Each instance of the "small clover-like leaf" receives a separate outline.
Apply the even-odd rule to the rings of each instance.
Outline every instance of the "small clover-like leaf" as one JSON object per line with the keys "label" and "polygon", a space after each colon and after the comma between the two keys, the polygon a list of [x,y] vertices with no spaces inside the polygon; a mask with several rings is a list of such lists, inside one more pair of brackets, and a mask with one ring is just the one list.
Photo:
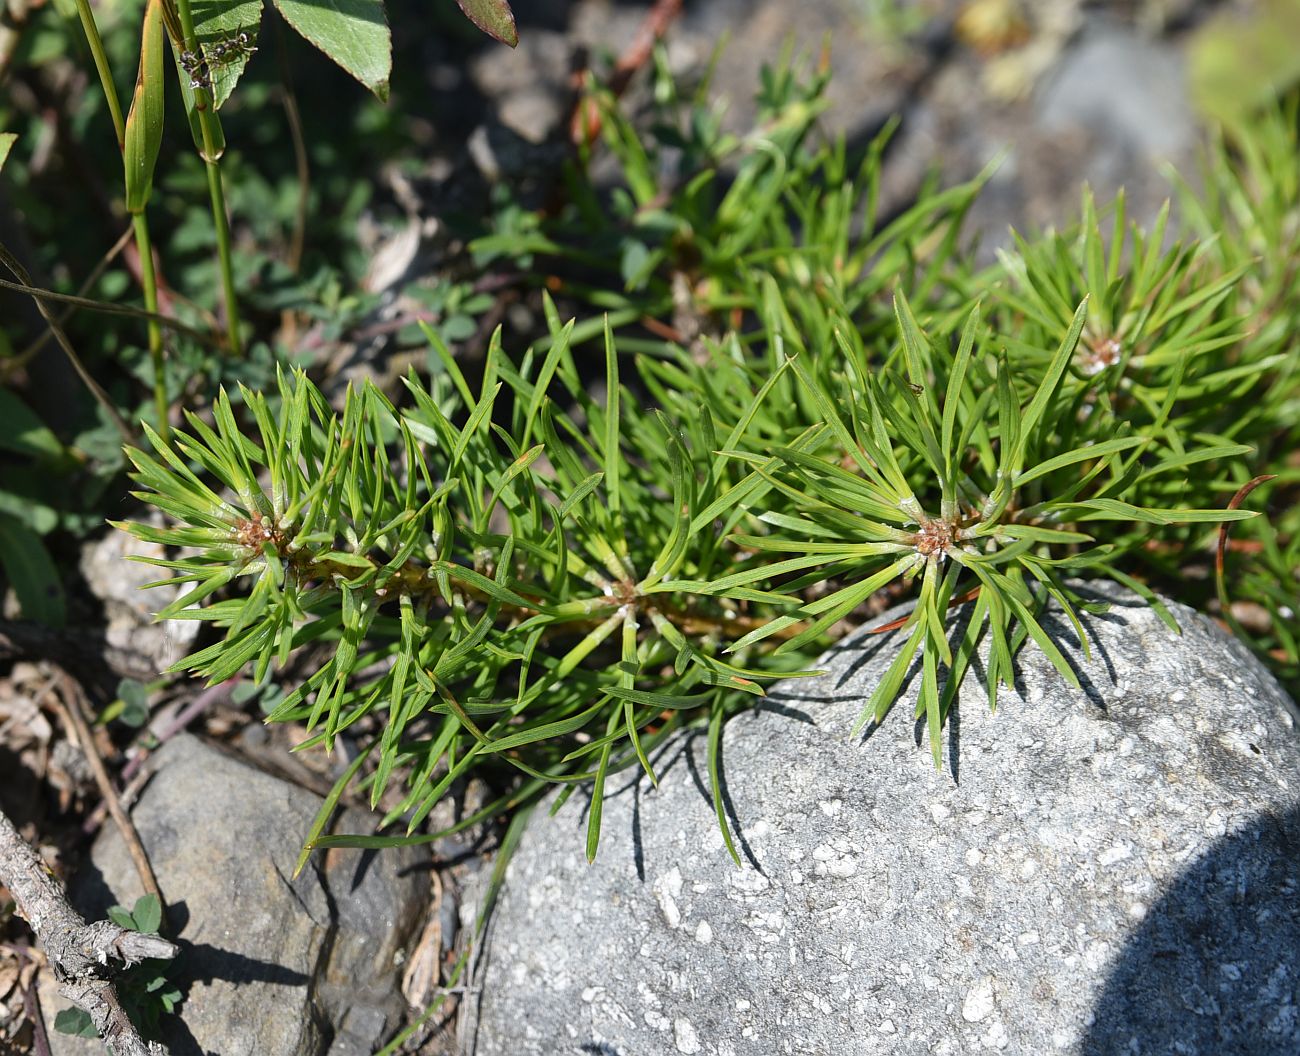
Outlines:
{"label": "small clover-like leaf", "polygon": [[124,678],[118,683],[117,694],[122,706],[117,718],[126,725],[135,728],[141,727],[149,720],[148,690],[144,684],[134,679]]}
{"label": "small clover-like leaf", "polygon": [[99,1035],[89,1014],[80,1008],[67,1008],[59,1011],[56,1015],[54,1021],[54,1027],[60,1033],[77,1037],[92,1039],[98,1039]]}
{"label": "small clover-like leaf", "polygon": [[137,899],[131,914],[135,922],[136,930],[148,934],[157,934],[162,922],[162,909],[160,900],[156,894],[148,893]]}

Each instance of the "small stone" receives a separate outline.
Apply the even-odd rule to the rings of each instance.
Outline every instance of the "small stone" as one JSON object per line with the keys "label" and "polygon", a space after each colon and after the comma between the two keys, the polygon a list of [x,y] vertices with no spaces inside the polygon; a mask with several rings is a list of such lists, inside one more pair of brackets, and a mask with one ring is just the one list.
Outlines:
{"label": "small stone", "polygon": [[[268,774],[190,735],[180,735],[163,746],[149,762],[155,771],[131,815],[173,914],[171,922],[182,950],[172,977],[186,994],[177,1017],[163,1017],[162,1028],[171,1052],[212,1052],[227,1056],[342,1056],[371,1051],[373,1041],[391,1029],[405,1012],[397,963],[427,898],[423,853],[413,847],[371,856],[349,851],[318,852],[295,879],[292,874],[300,842],[320,809],[320,797]],[[109,904],[131,905],[142,892],[134,865],[115,826],[108,825],[94,844],[90,867],[76,876],[70,893],[88,919],[102,918]],[[104,1049],[50,1028],[52,1056],[75,1056]],[[371,819],[350,813],[342,825],[355,832]],[[42,1002],[52,1021],[62,1002]]]}
{"label": "small stone", "polygon": [[[169,556],[161,545],[137,540],[125,531],[114,529],[85,548],[80,564],[86,583],[103,605],[105,647],[116,668],[138,672],[142,679],[152,678],[188,653],[201,628],[199,621],[171,619],[158,624],[153,616],[181,595],[183,587],[168,584],[144,590],[144,585],[167,578],[165,572],[154,566],[128,559],[133,556],[163,559]],[[161,523],[161,517],[146,517],[148,523]]]}
{"label": "small stone", "polygon": [[1006,1048],[1009,1043],[1009,1037],[1004,1023],[1000,1020],[995,1020],[990,1026],[983,1039],[983,1043],[988,1047],[1000,1050]]}
{"label": "small stone", "polygon": [[1107,849],[1098,856],[1098,863],[1104,867],[1110,867],[1128,858],[1131,854],[1131,850],[1128,846],[1121,844],[1116,844]]}
{"label": "small stone", "polygon": [[656,881],[654,887],[657,900],[664,918],[670,928],[676,929],[680,927],[682,918],[681,912],[676,902],[676,897],[681,894],[682,886],[682,876],[679,870],[674,868]]}

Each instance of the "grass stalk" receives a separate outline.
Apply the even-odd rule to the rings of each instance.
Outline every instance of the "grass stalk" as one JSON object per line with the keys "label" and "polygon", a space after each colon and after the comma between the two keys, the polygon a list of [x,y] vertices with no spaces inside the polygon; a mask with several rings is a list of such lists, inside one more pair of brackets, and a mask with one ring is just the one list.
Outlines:
{"label": "grass stalk", "polygon": [[[164,441],[169,440],[168,401],[167,396],[164,363],[164,349],[161,327],[156,319],[148,319],[147,323],[154,398],[159,434]],[[135,238],[140,258],[141,280],[146,310],[157,316],[158,311],[157,282],[152,250],[152,244],[146,219],[143,212],[134,214],[132,218]]]}
{"label": "grass stalk", "polygon": [[[88,0],[76,0],[78,14],[93,58],[113,124],[119,152],[125,151],[125,120],[102,40]],[[168,412],[163,361],[163,344],[161,327],[155,318],[146,322],[153,377],[153,385],[159,435],[165,439],[169,436]],[[157,282],[152,253],[152,242],[146,218],[142,213],[132,217],[134,235],[140,260],[142,288],[146,310],[154,316],[158,315]]]}
{"label": "grass stalk", "polygon": [[[194,93],[203,146],[202,157],[206,169],[226,313],[227,340],[231,354],[238,355],[242,352],[240,319],[234,284],[229,224],[220,165],[221,152],[217,146],[218,138],[214,123],[213,98],[208,88],[196,87]],[[187,49],[197,54],[201,53],[191,7],[190,0],[177,0],[176,5]]]}
{"label": "grass stalk", "polygon": [[116,134],[119,150],[124,149],[125,135],[125,122],[106,53],[88,0],[76,0],[77,11],[99,76]]}
{"label": "grass stalk", "polygon": [[229,226],[219,159],[213,153],[215,140],[211,128],[211,117],[208,110],[200,109],[200,121],[205,147],[205,164],[209,189],[226,313],[227,340],[231,353],[235,355],[241,354],[240,319],[234,284]]}

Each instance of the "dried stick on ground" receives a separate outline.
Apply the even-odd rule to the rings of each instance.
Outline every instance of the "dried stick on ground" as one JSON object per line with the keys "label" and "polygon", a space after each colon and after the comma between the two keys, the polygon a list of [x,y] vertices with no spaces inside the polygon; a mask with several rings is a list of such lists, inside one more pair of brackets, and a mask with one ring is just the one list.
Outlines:
{"label": "dried stick on ground", "polygon": [[143,959],[173,959],[179,948],[157,936],[130,931],[106,920],[88,924],[68,903],[61,888],[32,847],[22,837],[6,814],[0,809],[0,883],[12,893],[20,915],[29,922],[58,978],[62,995],[89,1015],[111,1056],[165,1056],[166,1050],[155,1043],[144,1043],[119,1002],[111,977]]}
{"label": "dried stick on ground", "polygon": [[60,670],[64,709],[104,801],[122,836],[145,891],[158,897],[166,920],[166,902],[138,834],[128,814],[122,807],[111,778],[95,744],[86,716],[83,692],[79,683],[64,671]]}

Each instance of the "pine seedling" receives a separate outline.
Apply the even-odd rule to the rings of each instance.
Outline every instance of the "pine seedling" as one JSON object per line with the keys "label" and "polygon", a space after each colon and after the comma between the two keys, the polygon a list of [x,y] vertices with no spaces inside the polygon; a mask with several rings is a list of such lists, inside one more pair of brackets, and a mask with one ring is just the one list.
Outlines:
{"label": "pine seedling", "polygon": [[[215,681],[247,668],[259,682],[302,656],[306,672],[267,716],[307,727],[301,751],[355,739],[361,748],[314,825],[306,848],[426,842],[425,819],[460,778],[477,769],[512,770],[518,778],[458,828],[515,807],[554,785],[589,793],[587,853],[594,858],[610,775],[634,766],[655,779],[656,749],[688,723],[706,727],[710,784],[721,829],[735,857],[718,783],[722,722],[772,679],[810,671],[821,648],[889,601],[916,600],[898,626],[899,653],[864,703],[856,729],[882,722],[912,679],[937,766],[943,722],[981,653],[987,700],[995,707],[1022,647],[1040,648],[1067,682],[1078,678],[1057,642],[1065,632],[1090,650],[1082,613],[1095,609],[1078,579],[1113,577],[1160,607],[1150,583],[1212,558],[1219,532],[1252,516],[1241,490],[1292,400],[1295,352],[1248,314],[1249,260],[1211,241],[1166,243],[1167,212],[1148,233],[1085,200],[1080,224],[1062,234],[1020,240],[985,272],[967,267],[957,232],[974,188],[934,192],[884,225],[876,216],[881,139],[853,166],[842,145],[814,146],[818,91],[774,73],[764,85],[765,125],[749,138],[728,140],[699,112],[657,141],[679,147],[678,178],[664,179],[665,158],[608,105],[602,126],[627,180],[612,196],[612,225],[591,193],[557,221],[537,217],[517,250],[596,270],[620,260],[623,289],[561,284],[609,314],[565,325],[546,297],[547,335],[515,359],[494,334],[475,388],[431,329],[432,383],[409,377],[399,405],[370,385],[350,389],[338,414],[303,374],[281,378],[278,395],[241,392],[244,414],[222,393],[211,424],[193,414],[171,448],[133,454],[141,496],[169,516],[167,527],[128,526],[144,539],[187,550],[164,563],[191,589],[160,615],[209,621],[220,636],[178,665]],[[383,835],[323,835],[330,812],[352,787],[383,811]],[[1295,535],[1259,529],[1271,563],[1295,577]],[[619,333],[631,321],[675,315],[702,323],[695,333]],[[1248,576],[1243,579],[1281,615],[1288,602]],[[1272,648],[1294,659],[1296,637],[1276,630]],[[570,234],[600,247],[595,253],[566,248]],[[723,158],[736,167],[729,187],[716,179]]]}
{"label": "pine seedling", "polygon": [[[1148,531],[1133,525],[1201,524],[1248,517],[1248,512],[1137,505],[1129,459],[1163,450],[1158,432],[1088,427],[1094,419],[1080,413],[1094,393],[1094,378],[1069,373],[1088,315],[1087,302],[1078,307],[1063,338],[1048,357],[1033,357],[1020,376],[1004,350],[993,356],[978,348],[979,308],[971,310],[953,352],[947,340],[932,341],[920,328],[901,294],[896,303],[901,341],[893,363],[877,374],[861,369],[862,353],[838,330],[844,369],[831,389],[797,356],[791,365],[802,386],[813,396],[827,451],[808,446],[775,449],[768,455],[726,451],[771,485],[772,501],[756,517],[768,530],[736,537],[736,545],[768,558],[708,589],[724,594],[736,587],[763,584],[789,602],[791,610],[735,643],[739,650],[782,632],[797,630],[777,651],[813,643],[879,591],[898,580],[917,580],[917,606],[899,628],[905,643],[861,713],[856,729],[881,721],[895,701],[915,659],[922,667],[917,717],[925,717],[937,766],[939,730],[983,634],[988,633],[987,693],[995,706],[999,685],[1013,683],[1012,659],[1026,636],[1042,649],[1066,680],[1077,686],[1078,678],[1039,619],[1048,599],[1057,601],[1088,654],[1088,641],[1076,609],[1088,607],[1064,577],[1087,570],[1104,570]],[[954,600],[975,598],[974,609],[953,643],[947,612]],[[780,587],[771,583],[775,574],[794,577]],[[817,600],[799,602],[811,588]]]}
{"label": "pine seedling", "polygon": [[[222,636],[177,665],[219,682],[248,667],[257,681],[300,649],[327,644],[321,664],[267,718],[306,724],[304,748],[330,747],[349,730],[373,737],[373,769],[360,780],[390,825],[404,818],[407,833],[367,842],[407,842],[452,784],[475,765],[513,766],[533,790],[552,783],[591,788],[587,855],[596,855],[604,789],[610,774],[632,764],[654,777],[653,749],[685,722],[708,717],[713,770],[722,718],[768,679],[805,668],[832,628],[893,580],[919,580],[917,609],[905,624],[906,646],[862,714],[878,722],[896,698],[913,657],[922,664],[921,704],[937,754],[942,720],[985,629],[990,634],[989,697],[1012,680],[1013,655],[1027,635],[1071,682],[1076,678],[1039,619],[1044,602],[1055,598],[1084,639],[1067,573],[1102,570],[1120,546],[1082,528],[1084,523],[1160,526],[1248,518],[1248,511],[1140,508],[1129,501],[1132,476],[1119,470],[1123,453],[1163,446],[1158,434],[1092,436],[1078,424],[1091,381],[1068,371],[1088,313],[1083,305],[1049,357],[1029,399],[1019,397],[1006,356],[979,348],[980,314],[970,312],[955,352],[924,334],[901,295],[897,303],[898,342],[875,371],[842,329],[836,356],[799,352],[763,380],[721,345],[711,365],[682,352],[670,410],[693,412],[678,419],[630,398],[612,331],[604,333],[604,399],[590,395],[564,327],[552,311],[549,349],[512,365],[494,336],[477,394],[430,330],[445,370],[431,390],[410,379],[411,407],[400,411],[371,385],[351,390],[339,416],[303,375],[282,379],[278,413],[261,393],[241,393],[256,429],[242,432],[223,392],[211,426],[196,416],[154,455],[131,451],[142,498],[164,509],[174,526],[129,525],[144,540],[191,549],[191,556],[161,562],[192,586],[159,616],[208,620]],[[950,645],[946,610],[964,591],[975,597],[975,617]],[[706,383],[713,368],[752,385],[747,399],[717,398]],[[638,380],[668,395],[664,362],[643,360]]]}
{"label": "pine seedling", "polygon": [[1242,398],[1221,408],[1224,419],[1237,424],[1235,436],[1256,446],[1254,456],[1236,466],[1226,487],[1237,494],[1256,485],[1251,502],[1269,512],[1233,533],[1230,549],[1225,538],[1218,564],[1231,574],[1220,581],[1217,600],[1223,615],[1241,638],[1275,669],[1294,694],[1300,686],[1300,470],[1294,455],[1300,444],[1300,300],[1296,261],[1300,260],[1300,95],[1293,94],[1280,105],[1265,108],[1238,126],[1221,130],[1205,156],[1197,192],[1173,175],[1179,190],[1179,203],[1193,230],[1208,243],[1210,256],[1220,270],[1241,269],[1245,275],[1233,291],[1232,307],[1246,323],[1239,351],[1240,361],[1258,366],[1257,383]]}

